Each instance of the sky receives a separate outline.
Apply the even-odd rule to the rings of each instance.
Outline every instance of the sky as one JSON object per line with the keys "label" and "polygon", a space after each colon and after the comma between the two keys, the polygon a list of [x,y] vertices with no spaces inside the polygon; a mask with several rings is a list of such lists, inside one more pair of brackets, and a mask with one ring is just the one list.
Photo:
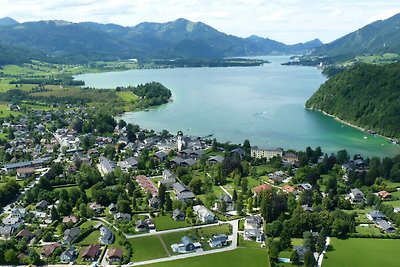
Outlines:
{"label": "sky", "polygon": [[113,23],[125,26],[133,26],[143,21],[156,22],[163,22],[172,21],[179,18],[185,18],[195,22],[201,21],[225,33],[247,38],[252,34],[290,44],[309,41],[318,37],[322,42],[327,43],[379,19],[385,19],[400,12],[400,0],[253,0],[0,0],[0,17],[10,16],[20,22],[43,20],[65,20],[73,22],[92,21],[102,23]]}

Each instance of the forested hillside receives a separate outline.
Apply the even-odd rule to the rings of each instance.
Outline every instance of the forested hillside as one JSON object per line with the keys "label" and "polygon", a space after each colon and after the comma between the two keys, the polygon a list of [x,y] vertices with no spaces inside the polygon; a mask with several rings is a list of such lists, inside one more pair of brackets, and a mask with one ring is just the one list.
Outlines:
{"label": "forested hillside", "polygon": [[309,108],[323,111],[336,116],[341,119],[361,127],[374,130],[382,135],[393,137],[400,137],[400,63],[396,63],[381,66],[373,65],[361,64],[335,75],[322,85],[319,89],[306,103],[306,107]]}

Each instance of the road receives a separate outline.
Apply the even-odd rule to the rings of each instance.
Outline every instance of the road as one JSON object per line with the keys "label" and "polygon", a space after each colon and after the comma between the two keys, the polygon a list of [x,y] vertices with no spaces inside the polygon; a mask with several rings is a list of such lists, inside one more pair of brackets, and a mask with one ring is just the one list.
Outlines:
{"label": "road", "polygon": [[[137,266],[149,264],[154,264],[154,263],[171,261],[188,258],[207,255],[212,254],[230,251],[236,249],[238,244],[238,221],[240,220],[232,220],[234,221],[225,222],[232,225],[232,235],[229,236],[229,240],[232,241],[230,245],[226,247],[218,249],[207,251],[202,251],[184,254],[180,255],[176,255],[169,257],[150,260],[138,262],[132,264],[126,265],[121,265],[125,267],[130,266]],[[184,228],[180,228],[179,230],[183,231]],[[159,235],[162,232],[158,232]],[[164,233],[167,231],[163,231]],[[189,229],[191,228],[190,226]]]}
{"label": "road", "polygon": [[318,258],[317,267],[321,267],[322,266],[322,262],[325,254],[327,250],[330,243],[330,237],[327,237],[326,239],[326,243],[323,250],[319,256]]}

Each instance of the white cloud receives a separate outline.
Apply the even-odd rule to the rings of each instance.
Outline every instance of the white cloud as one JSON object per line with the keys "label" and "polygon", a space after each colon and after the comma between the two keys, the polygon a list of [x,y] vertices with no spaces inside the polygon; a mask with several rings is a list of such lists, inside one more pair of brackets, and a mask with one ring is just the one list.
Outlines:
{"label": "white cloud", "polygon": [[208,24],[221,31],[244,37],[254,34],[289,43],[303,42],[317,37],[326,42],[331,41],[378,19],[384,19],[400,12],[398,0],[377,1],[373,0],[318,0],[217,0],[125,0],[6,0],[0,0],[0,17],[9,16],[23,22],[35,20],[61,19],[75,22],[86,21],[94,21],[102,23],[114,23],[126,26],[132,26],[144,21],[166,22],[182,17],[195,21],[201,21]]}

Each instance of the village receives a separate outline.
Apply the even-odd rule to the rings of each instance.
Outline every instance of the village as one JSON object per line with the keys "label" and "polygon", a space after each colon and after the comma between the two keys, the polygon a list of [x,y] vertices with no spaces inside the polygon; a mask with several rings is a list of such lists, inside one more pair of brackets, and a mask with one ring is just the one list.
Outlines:
{"label": "village", "polygon": [[[367,187],[373,161],[356,154],[353,159],[344,151],[329,155],[323,154],[320,148],[313,150],[309,147],[305,152],[285,151],[280,148],[253,148],[247,139],[242,145],[216,142],[210,139],[165,131],[158,133],[99,114],[93,109],[70,106],[64,109],[44,110],[32,110],[19,116],[2,119],[4,146],[0,154],[2,162],[0,190],[9,188],[0,201],[2,207],[0,233],[1,252],[7,264],[29,264],[124,265],[137,266],[231,251],[246,247],[262,251],[277,267],[303,263],[307,266],[320,266],[331,237],[399,238],[400,184],[373,176],[372,186]],[[100,118],[104,125],[97,127],[93,125]],[[363,177],[364,183],[356,182]]]}

